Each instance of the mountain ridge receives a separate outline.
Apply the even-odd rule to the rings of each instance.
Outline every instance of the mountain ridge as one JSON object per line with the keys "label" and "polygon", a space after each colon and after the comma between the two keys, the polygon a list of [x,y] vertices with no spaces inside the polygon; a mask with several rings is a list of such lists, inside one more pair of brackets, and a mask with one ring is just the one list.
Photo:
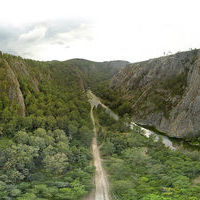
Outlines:
{"label": "mountain ridge", "polygon": [[139,62],[128,65],[113,77],[110,83],[110,87],[116,92],[122,92],[124,99],[132,104],[132,110],[130,113],[134,121],[140,124],[151,126],[172,137],[184,138],[187,137],[199,136],[200,132],[199,119],[199,114],[200,112],[199,107],[200,103],[199,98],[200,94],[199,90],[200,86],[200,50],[191,50],[193,51],[181,52],[173,55],[147,60],[148,61]]}

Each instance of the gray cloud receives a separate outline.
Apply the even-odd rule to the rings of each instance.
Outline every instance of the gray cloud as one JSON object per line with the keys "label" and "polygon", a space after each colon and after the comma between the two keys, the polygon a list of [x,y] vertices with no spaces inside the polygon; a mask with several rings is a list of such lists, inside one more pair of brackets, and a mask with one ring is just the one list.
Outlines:
{"label": "gray cloud", "polygon": [[72,20],[68,21],[54,21],[43,23],[40,24],[43,25],[47,27],[48,27],[47,33],[46,34],[46,38],[50,38],[54,37],[57,33],[63,33],[68,32],[72,30],[80,28],[81,24],[86,23],[82,20]]}
{"label": "gray cloud", "polygon": [[45,48],[45,46],[55,46],[53,45],[61,46],[64,48],[70,48],[72,42],[78,40],[92,40],[90,29],[91,24],[87,21],[79,20],[58,20],[56,21],[50,21],[30,24],[22,27],[6,26],[0,26],[0,49],[4,52],[22,56],[27,57],[31,57],[35,58],[37,53],[39,53],[35,51],[41,47]]}

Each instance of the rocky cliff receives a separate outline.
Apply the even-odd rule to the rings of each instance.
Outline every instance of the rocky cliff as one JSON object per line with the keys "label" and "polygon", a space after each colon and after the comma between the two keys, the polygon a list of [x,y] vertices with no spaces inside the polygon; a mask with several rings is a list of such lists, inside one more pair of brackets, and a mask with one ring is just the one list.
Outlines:
{"label": "rocky cliff", "polygon": [[112,78],[110,85],[116,92],[120,91],[123,95],[124,100],[129,101],[132,106],[131,114],[134,121],[140,124],[151,126],[162,132],[163,132],[172,137],[183,138],[187,138],[200,135],[200,50],[193,50],[191,51],[178,53],[173,55],[162,57],[128,65]]}
{"label": "rocky cliff", "polygon": [[[1,95],[0,93],[1,99],[1,104],[6,104],[6,99],[11,101],[11,103],[18,105],[18,111],[19,115],[24,116],[25,116],[25,106],[24,99],[23,95],[21,91],[19,82],[15,74],[12,69],[6,61],[5,59],[1,58],[0,59],[0,87]],[[3,105],[2,107],[4,107]]]}

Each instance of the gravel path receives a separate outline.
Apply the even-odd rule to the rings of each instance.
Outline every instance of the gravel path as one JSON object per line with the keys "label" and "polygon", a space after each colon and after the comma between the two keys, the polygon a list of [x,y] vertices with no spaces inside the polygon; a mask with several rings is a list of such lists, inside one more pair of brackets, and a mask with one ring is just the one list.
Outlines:
{"label": "gravel path", "polygon": [[97,143],[97,134],[94,117],[93,112],[93,108],[100,103],[96,102],[99,101],[90,91],[88,93],[89,99],[91,106],[91,110],[90,114],[94,128],[94,135],[95,135],[92,142],[92,150],[94,161],[94,165],[96,169],[95,176],[95,185],[96,189],[84,200],[109,200],[109,187],[106,175],[104,170],[102,166],[102,162],[100,156],[99,149]]}

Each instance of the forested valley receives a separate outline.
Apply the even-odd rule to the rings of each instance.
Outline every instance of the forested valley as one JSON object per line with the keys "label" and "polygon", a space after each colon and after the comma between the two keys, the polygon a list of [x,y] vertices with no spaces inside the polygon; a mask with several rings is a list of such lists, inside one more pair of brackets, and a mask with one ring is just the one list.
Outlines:
{"label": "forested valley", "polygon": [[[146,138],[138,126],[130,128],[131,116],[133,109],[132,105],[124,96],[125,92],[121,90],[115,91],[110,86],[110,79],[122,68],[128,63],[124,61],[116,61],[99,63],[80,59],[74,59],[62,62],[56,61],[42,62],[0,53],[0,200],[79,200],[88,195],[95,187],[93,181],[95,174],[91,149],[92,138],[94,137],[93,126],[95,123],[99,148],[106,173],[109,181],[110,199],[117,200],[196,200],[200,199],[200,156],[198,150],[188,151],[183,149],[173,150],[164,146],[161,140],[155,141],[154,137]],[[113,119],[101,104],[94,106],[93,111],[94,115],[94,124],[91,119],[91,109],[87,93],[90,89],[105,104],[119,116],[119,120]]]}
{"label": "forested valley", "polygon": [[[19,57],[3,54],[0,59],[0,132],[1,136],[0,141],[0,199],[15,199],[19,200],[52,199],[58,200],[65,199],[78,200],[90,191],[93,186],[91,181],[94,173],[94,167],[90,165],[92,157],[89,149],[93,135],[93,129],[89,113],[90,107],[79,75],[80,71],[73,65],[56,62],[42,62],[30,60],[26,60]],[[17,95],[16,82],[19,82],[21,92],[23,96],[25,107],[24,113],[22,112],[21,105],[16,98]]]}

